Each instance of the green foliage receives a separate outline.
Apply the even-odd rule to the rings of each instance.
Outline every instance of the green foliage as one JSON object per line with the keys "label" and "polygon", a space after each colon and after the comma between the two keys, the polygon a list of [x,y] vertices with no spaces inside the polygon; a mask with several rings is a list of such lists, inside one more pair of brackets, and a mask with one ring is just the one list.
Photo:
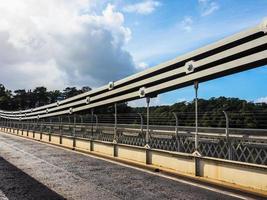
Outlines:
{"label": "green foliage", "polygon": [[75,87],[68,87],[61,92],[62,91],[57,90],[51,91],[47,91],[47,88],[43,87],[36,87],[33,91],[31,90],[26,91],[25,89],[20,89],[16,90],[13,92],[5,88],[4,85],[0,84],[0,109],[5,110],[22,110],[36,107],[56,102],[56,101],[71,97],[84,92],[91,90],[91,88],[89,87],[83,87],[82,89],[78,89]]}
{"label": "green foliage", "polygon": [[[267,128],[267,103],[257,103],[249,102],[235,98],[228,98],[224,97],[214,98],[207,99],[198,99],[199,121],[199,125],[205,127],[225,127],[225,118],[222,111],[226,111],[228,113],[230,120],[230,127],[253,128]],[[79,89],[75,87],[67,87],[62,92],[58,90],[49,91],[44,87],[36,87],[33,91],[22,89],[16,90],[13,92],[7,89],[0,83],[0,109],[5,110],[19,110],[32,108],[48,104],[86,92],[91,90],[90,86]],[[174,112],[178,114],[179,121],[179,125],[184,126],[195,126],[195,102],[184,102],[186,101],[176,103],[170,106],[155,106],[150,108],[150,116],[151,114],[150,123],[152,124],[167,125],[175,125],[175,119],[173,115]],[[146,121],[146,107],[131,108],[125,103],[117,103],[117,110],[119,114],[126,113],[142,113],[144,117],[144,121]],[[101,114],[114,114],[114,105],[104,107],[100,107],[94,110],[94,113]],[[83,111],[78,114],[89,114],[89,111]]]}

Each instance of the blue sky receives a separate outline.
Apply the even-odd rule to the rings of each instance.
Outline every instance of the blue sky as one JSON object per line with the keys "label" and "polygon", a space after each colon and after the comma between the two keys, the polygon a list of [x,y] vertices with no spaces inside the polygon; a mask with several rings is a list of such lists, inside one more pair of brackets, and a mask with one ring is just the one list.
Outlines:
{"label": "blue sky", "polygon": [[[195,49],[204,45],[208,44],[242,30],[258,24],[267,16],[267,0],[218,0],[202,1],[192,0],[180,1],[162,0],[157,8],[151,14],[143,15],[136,13],[128,13],[125,17],[127,26],[131,27],[133,37],[127,46],[127,48],[139,62],[143,62],[150,66],[154,65]],[[219,97],[217,96],[237,97],[251,101],[267,98],[267,66],[236,74],[204,83],[200,85],[199,94],[201,98]],[[194,93],[193,87],[188,87],[160,95],[158,102],[165,104],[171,104],[177,101],[186,100],[192,100]]]}
{"label": "blue sky", "polygon": [[[0,80],[8,89],[32,89],[38,86],[44,86],[51,90],[57,89],[62,90],[68,86],[75,87],[89,86],[95,88],[130,75],[206,45],[258,24],[267,16],[267,0],[118,0],[42,0],[38,1],[26,0],[10,0],[8,1],[0,1]],[[206,98],[222,96],[237,97],[251,101],[267,101],[266,79],[267,75],[267,66],[200,84],[199,97]],[[189,101],[193,99],[194,91],[192,87],[188,87],[160,95],[157,99],[153,100],[153,104],[170,104],[184,100]],[[132,105],[141,105],[140,102],[133,102]]]}

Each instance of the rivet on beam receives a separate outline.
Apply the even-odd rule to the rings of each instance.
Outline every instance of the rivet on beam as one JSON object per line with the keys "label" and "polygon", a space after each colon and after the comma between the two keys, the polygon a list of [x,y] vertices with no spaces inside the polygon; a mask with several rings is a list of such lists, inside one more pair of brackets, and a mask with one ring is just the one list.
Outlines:
{"label": "rivet on beam", "polygon": [[139,95],[141,98],[145,97],[146,93],[146,89],[147,88],[143,87],[139,89]]}
{"label": "rivet on beam", "polygon": [[50,112],[48,111],[50,110],[46,109],[46,113]]}
{"label": "rivet on beam", "polygon": [[69,108],[69,114],[72,114],[73,112],[73,108]]}
{"label": "rivet on beam", "polygon": [[87,104],[91,103],[90,102],[90,97],[86,97],[85,102]]}
{"label": "rivet on beam", "polygon": [[109,90],[112,90],[114,87],[114,82],[112,81],[113,82],[109,82],[108,87]]}
{"label": "rivet on beam", "polygon": [[189,61],[185,63],[185,70],[186,74],[188,74],[194,72],[194,70],[196,67],[195,61]]}

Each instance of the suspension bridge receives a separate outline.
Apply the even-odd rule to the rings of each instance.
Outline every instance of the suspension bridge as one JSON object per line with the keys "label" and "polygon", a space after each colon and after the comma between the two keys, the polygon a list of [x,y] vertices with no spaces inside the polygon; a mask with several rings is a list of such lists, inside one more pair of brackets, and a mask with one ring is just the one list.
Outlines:
{"label": "suspension bridge", "polygon": [[[5,188],[2,192],[3,199],[22,198],[24,194],[20,191],[28,191],[29,198],[42,198],[46,196],[50,199],[68,198],[73,199],[100,199],[109,197],[111,199],[167,199],[174,198],[197,199],[219,199],[226,195],[230,199],[266,198],[267,194],[267,129],[261,128],[231,127],[231,121],[234,116],[242,114],[236,113],[222,112],[208,118],[215,126],[206,127],[200,116],[209,114],[198,110],[198,91],[199,83],[262,66],[267,64],[267,23],[265,19],[261,24],[209,45],[149,69],[117,81],[112,81],[101,87],[67,99],[43,106],[25,110],[13,111],[0,110],[0,124],[1,130],[0,155],[2,168],[12,167],[14,173],[0,173],[5,180],[12,177],[16,189],[20,188],[19,192],[12,193],[8,188],[8,183],[4,181],[0,188]],[[150,114],[150,99],[162,93],[178,89],[190,85],[194,85],[195,93],[195,113],[172,113],[168,116],[154,116]],[[146,102],[146,113],[117,113],[117,107],[121,103],[141,98]],[[95,113],[95,109],[106,106],[114,106],[114,114]],[[265,113],[254,112],[252,116],[262,118]],[[191,122],[191,126],[183,124],[183,115],[187,116],[186,120]],[[16,179],[15,172],[24,178]]]}

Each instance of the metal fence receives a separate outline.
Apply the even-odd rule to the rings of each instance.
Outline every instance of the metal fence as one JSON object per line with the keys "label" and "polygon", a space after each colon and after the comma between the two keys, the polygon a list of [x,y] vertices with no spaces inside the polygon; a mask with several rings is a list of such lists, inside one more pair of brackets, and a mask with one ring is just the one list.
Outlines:
{"label": "metal fence", "polygon": [[[56,134],[118,143],[123,144],[132,145],[169,151],[189,153],[193,153],[197,150],[200,155],[203,156],[219,158],[264,165],[267,165],[267,129],[250,129],[238,126],[236,122],[232,128],[232,119],[237,120],[232,117],[242,113],[222,113],[218,114],[200,113],[199,121],[197,146],[195,138],[194,116],[193,113],[174,113],[162,115],[158,114],[149,116],[149,120],[147,120],[147,115],[138,113],[115,114],[72,115],[50,118],[42,120],[18,121],[1,120],[1,127],[10,127],[14,129],[37,132],[42,132],[52,134]],[[209,117],[201,117],[202,115]],[[259,121],[264,123],[266,121]],[[263,115],[261,114],[261,120]]]}

